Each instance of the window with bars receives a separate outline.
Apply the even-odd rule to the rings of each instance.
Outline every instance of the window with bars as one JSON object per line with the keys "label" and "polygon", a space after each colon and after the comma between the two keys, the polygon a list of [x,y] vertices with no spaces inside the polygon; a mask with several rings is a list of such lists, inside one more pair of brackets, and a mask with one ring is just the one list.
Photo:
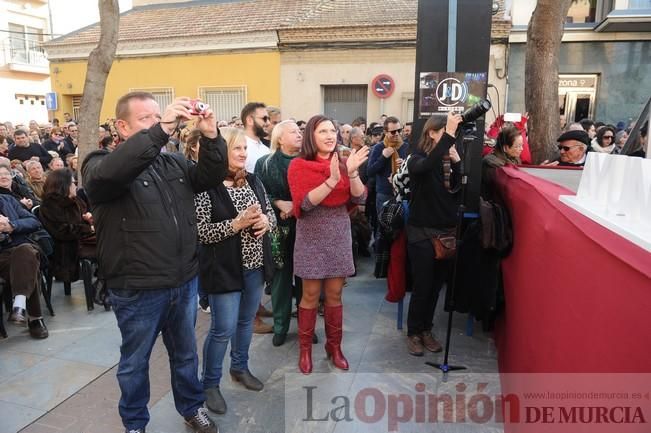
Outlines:
{"label": "window with bars", "polygon": [[246,103],[247,99],[247,91],[246,86],[231,86],[227,87],[203,87],[199,88],[199,98],[204,102],[208,104],[215,113],[217,119],[229,121],[234,116],[239,116],[243,107]]}
{"label": "window with bars", "polygon": [[174,89],[170,87],[161,87],[159,88],[130,88],[129,91],[132,92],[138,91],[147,92],[151,93],[158,104],[160,108],[162,113],[166,107],[172,103],[174,99]]}
{"label": "window with bars", "polygon": [[359,116],[367,117],[367,85],[323,85],[324,114],[329,117],[337,120],[341,123],[349,123]]}
{"label": "window with bars", "polygon": [[72,117],[78,121],[80,118],[80,109],[81,105],[82,95],[73,95],[72,98]]}

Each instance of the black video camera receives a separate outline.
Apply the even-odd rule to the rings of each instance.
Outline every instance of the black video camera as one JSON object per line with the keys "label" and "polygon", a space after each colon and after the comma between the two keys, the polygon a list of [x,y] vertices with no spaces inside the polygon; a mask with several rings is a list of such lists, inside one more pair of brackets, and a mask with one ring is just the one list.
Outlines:
{"label": "black video camera", "polygon": [[491,103],[487,100],[483,99],[461,114],[462,118],[462,124],[468,124],[472,123],[487,112],[492,107]]}

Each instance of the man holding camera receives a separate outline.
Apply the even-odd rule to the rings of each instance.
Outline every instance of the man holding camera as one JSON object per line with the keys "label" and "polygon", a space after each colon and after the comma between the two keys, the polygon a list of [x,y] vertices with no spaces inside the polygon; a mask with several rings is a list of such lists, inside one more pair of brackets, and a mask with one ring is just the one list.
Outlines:
{"label": "man holding camera", "polygon": [[[144,433],[149,419],[149,360],[153,346],[160,331],[169,355],[173,391],[176,409],[195,432],[214,433],[219,432],[203,407],[205,398],[202,386],[198,379],[198,360],[195,336],[198,261],[196,219],[194,211],[194,194],[218,185],[225,178],[227,157],[226,144],[219,134],[213,112],[199,104],[187,98],[178,98],[160,114],[160,108],[150,93],[133,91],[119,99],[116,108],[116,127],[124,142],[112,152],[101,150],[89,154],[82,167],[84,185],[93,207],[97,233],[100,277],[105,280],[122,337],[121,355],[117,376],[121,391],[119,411],[127,433]],[[198,165],[189,164],[181,154],[160,152],[181,122],[194,118],[201,133]]]}

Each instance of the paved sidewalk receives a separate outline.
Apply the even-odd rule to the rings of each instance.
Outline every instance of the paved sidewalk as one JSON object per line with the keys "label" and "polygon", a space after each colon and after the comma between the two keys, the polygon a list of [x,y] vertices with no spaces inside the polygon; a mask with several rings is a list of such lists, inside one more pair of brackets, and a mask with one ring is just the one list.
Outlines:
{"label": "paved sidewalk", "polygon": [[[58,284],[53,294],[56,317],[46,317],[51,337],[42,341],[32,340],[25,331],[7,324],[10,339],[0,341],[0,433],[121,433],[123,429],[117,410],[119,392],[115,375],[119,352],[120,337],[113,314],[100,308],[90,313],[86,312],[81,285],[73,285],[73,295],[67,299]],[[211,415],[223,432],[278,433],[288,431],[305,432],[305,426],[285,424],[285,409],[292,410],[293,401],[285,401],[286,396],[303,398],[301,394],[291,394],[307,380],[317,383],[342,384],[344,391],[365,385],[374,386],[380,381],[399,387],[417,377],[440,379],[441,374],[423,362],[443,360],[442,354],[428,354],[420,358],[408,355],[405,344],[406,330],[396,330],[396,305],[385,302],[385,281],[372,278],[372,263],[363,262],[358,276],[350,279],[344,291],[345,318],[344,351],[351,365],[350,372],[336,372],[325,358],[323,320],[318,318],[316,330],[321,342],[313,348],[314,374],[310,376],[297,375],[297,356],[296,323],[293,319],[287,342],[279,348],[271,346],[271,335],[255,335],[252,343],[250,368],[266,385],[261,393],[250,392],[235,384],[226,374],[220,386],[229,406],[227,415]],[[189,431],[175,410],[171,391],[167,354],[160,338],[152,354],[150,372],[151,388],[149,433],[184,433]],[[477,324],[474,337],[465,336],[466,315],[455,315],[451,364],[460,363],[468,367],[468,373],[497,373],[496,353],[492,340],[480,332]],[[197,327],[198,344],[201,349],[210,324],[209,315],[199,312]],[[437,337],[443,341],[447,317],[439,305],[436,320]],[[349,432],[345,427],[331,423],[326,431]],[[456,426],[462,431],[502,432],[500,428],[476,430]],[[225,370],[230,363],[225,359]]]}

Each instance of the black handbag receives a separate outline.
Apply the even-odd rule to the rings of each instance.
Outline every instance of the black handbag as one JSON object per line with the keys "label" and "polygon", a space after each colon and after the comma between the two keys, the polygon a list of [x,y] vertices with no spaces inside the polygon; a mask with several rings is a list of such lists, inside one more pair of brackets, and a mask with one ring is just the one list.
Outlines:
{"label": "black handbag", "polygon": [[387,240],[391,241],[399,230],[403,229],[405,224],[403,202],[399,201],[395,198],[392,198],[384,204],[379,214],[378,222],[380,230],[380,234]]}
{"label": "black handbag", "polygon": [[46,258],[52,255],[54,251],[54,240],[50,235],[45,229],[41,228],[27,235],[27,239],[33,244],[37,246],[41,252]]}

